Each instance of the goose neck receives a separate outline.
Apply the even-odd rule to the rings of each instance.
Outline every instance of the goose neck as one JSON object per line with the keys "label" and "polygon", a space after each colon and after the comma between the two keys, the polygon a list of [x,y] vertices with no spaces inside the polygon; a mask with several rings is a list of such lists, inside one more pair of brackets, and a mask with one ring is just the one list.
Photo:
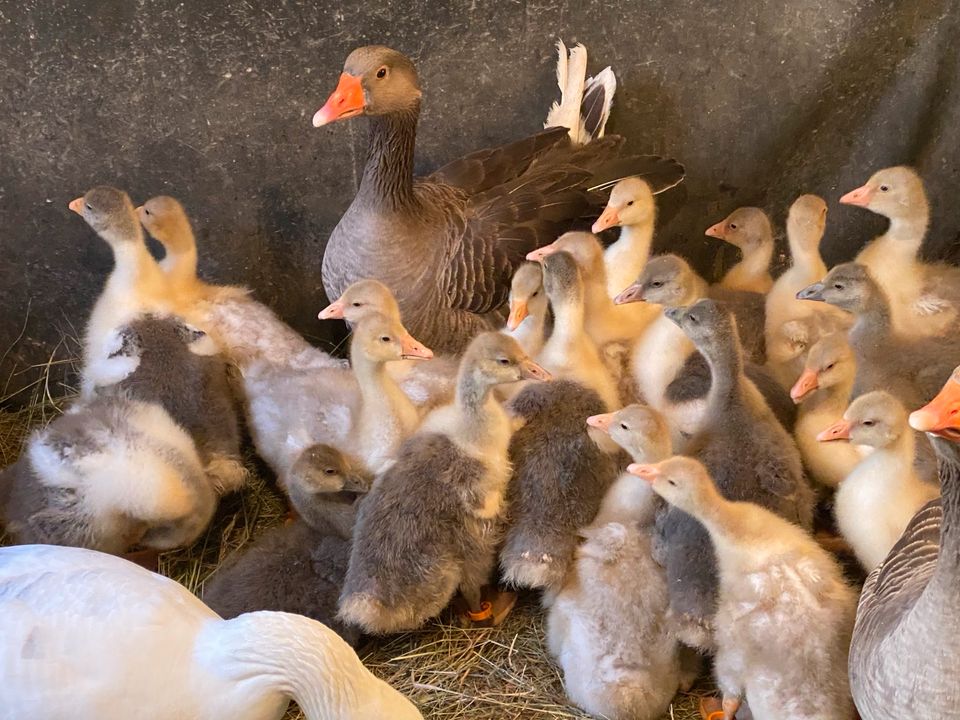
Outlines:
{"label": "goose neck", "polygon": [[420,107],[419,100],[411,109],[382,115],[370,116],[370,137],[367,159],[357,196],[358,200],[394,211],[415,207],[417,203],[413,189],[415,139]]}

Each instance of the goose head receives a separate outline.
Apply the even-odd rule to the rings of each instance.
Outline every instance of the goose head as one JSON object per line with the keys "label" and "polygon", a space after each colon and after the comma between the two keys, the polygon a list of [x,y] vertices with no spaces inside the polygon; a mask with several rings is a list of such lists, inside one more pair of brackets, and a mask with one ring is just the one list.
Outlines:
{"label": "goose head", "polygon": [[347,58],[337,86],[326,102],[313,116],[313,125],[317,127],[359,115],[383,115],[416,110],[422,94],[416,69],[411,60],[398,51],[382,46],[366,46],[355,49]]}
{"label": "goose head", "polygon": [[613,227],[639,225],[652,223],[656,214],[656,207],[653,195],[649,186],[644,180],[636,177],[630,177],[619,181],[612,189],[607,205],[602,213],[592,226],[592,232],[597,233]]}
{"label": "goose head", "polygon": [[821,337],[811,347],[806,359],[803,371],[790,391],[791,398],[798,404],[802,402],[818,389],[834,387],[852,378],[855,372],[853,353],[844,332],[834,332]]}
{"label": "goose head", "polygon": [[926,208],[926,198],[922,180],[914,169],[904,166],[897,166],[880,170],[873,174],[865,184],[843,195],[839,203],[864,207],[876,213],[892,219],[908,215],[920,208]]}
{"label": "goose head", "polygon": [[732,314],[719,303],[711,299],[702,299],[688,307],[666,308],[663,313],[682,329],[687,336],[706,357],[713,357],[732,345],[736,334],[736,326]]}
{"label": "goose head", "polygon": [[825,302],[846,311],[854,313],[862,312],[877,293],[878,288],[866,267],[856,263],[845,263],[832,268],[824,279],[805,288],[797,293],[797,299]]}
{"label": "goose head", "polygon": [[639,404],[632,404],[615,412],[591,416],[586,421],[588,425],[608,434],[614,442],[629,453],[634,461],[638,463],[659,461],[669,456],[671,452],[671,440],[669,427],[661,414],[652,408]]}
{"label": "goose head", "polygon": [[603,247],[596,235],[586,232],[574,231],[565,233],[552,243],[531,252],[526,257],[527,261],[543,262],[545,258],[556,253],[563,252],[569,253],[573,258],[586,277],[601,279],[605,279],[605,270],[603,256]]}
{"label": "goose head", "polygon": [[322,320],[331,319],[343,319],[351,323],[356,323],[369,313],[378,313],[399,320],[401,316],[400,310],[394,295],[386,285],[374,279],[364,279],[355,282],[348,287],[341,296],[318,313],[318,318]]}
{"label": "goose head", "polygon": [[549,372],[533,361],[513,338],[502,333],[488,332],[479,335],[470,343],[461,361],[460,374],[461,381],[466,380],[472,384],[481,388],[527,380],[549,380],[551,376]]}
{"label": "goose head", "polygon": [[759,249],[772,246],[773,240],[773,234],[769,219],[761,209],[753,207],[743,207],[735,210],[723,220],[709,227],[704,234],[708,236],[718,238],[739,248],[745,256]]}
{"label": "goose head", "polygon": [[582,306],[584,298],[584,290],[583,283],[578,265],[573,256],[565,251],[551,253],[542,259],[543,274],[543,284],[546,295],[556,314],[562,310],[560,309]]}
{"label": "goose head", "polygon": [[884,391],[875,391],[858,397],[848,408],[841,419],[819,433],[815,438],[821,442],[845,440],[857,445],[864,445],[879,449],[891,446],[899,440],[905,432],[910,432],[907,422],[907,412],[898,400]]}
{"label": "goose head", "polygon": [[654,464],[631,463],[627,468],[628,472],[648,482],[654,491],[670,504],[693,515],[699,515],[716,500],[717,494],[714,484],[705,467],[695,459],[683,456],[675,456]]}
{"label": "goose head", "polygon": [[615,298],[615,304],[623,304],[641,301],[658,304],[668,307],[676,307],[686,303],[695,278],[693,271],[685,260],[674,254],[658,255],[649,260],[638,279]]}
{"label": "goose head", "polygon": [[376,313],[371,313],[361,318],[354,330],[351,346],[351,359],[355,366],[360,356],[368,362],[380,364],[392,361],[415,359],[429,359],[433,357],[432,351],[410,335],[398,320]]}
{"label": "goose head", "polygon": [[546,293],[543,287],[543,280],[542,269],[538,263],[528,262],[521,265],[515,272],[511,282],[509,297],[509,316],[507,322],[508,329],[512,331],[517,329],[527,316],[541,317],[546,313],[547,305]]}
{"label": "goose head", "polygon": [[956,443],[960,443],[960,367],[957,367],[936,397],[922,408],[911,413],[909,417],[909,424],[913,429],[950,440]]}
{"label": "goose head", "polygon": [[359,466],[352,462],[336,448],[325,444],[315,444],[304,449],[287,474],[287,489],[299,514],[306,515],[305,510],[298,507],[299,501],[311,502],[319,496],[326,495],[332,500],[341,499],[352,502],[359,495],[369,491],[371,479]]}
{"label": "goose head", "polygon": [[97,186],[69,203],[69,209],[79,214],[96,233],[112,247],[118,247],[125,244],[143,242],[138,219],[133,205],[129,197],[125,192],[109,186]]}
{"label": "goose head", "polygon": [[788,238],[801,249],[812,251],[816,251],[824,233],[827,214],[827,203],[820,197],[809,193],[798,197],[791,206],[788,212],[786,228]]}
{"label": "goose head", "polygon": [[195,242],[189,220],[183,207],[177,200],[169,196],[158,196],[148,200],[136,209],[139,221],[150,235],[164,246],[167,251],[179,253],[188,252],[195,249]]}

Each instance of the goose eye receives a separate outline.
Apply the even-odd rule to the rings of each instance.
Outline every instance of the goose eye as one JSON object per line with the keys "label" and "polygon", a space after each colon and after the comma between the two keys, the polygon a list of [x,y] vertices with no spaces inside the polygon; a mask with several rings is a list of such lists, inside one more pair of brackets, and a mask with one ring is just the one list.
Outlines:
{"label": "goose eye", "polygon": [[654,281],[650,284],[655,288],[659,288],[663,286],[663,281],[662,281],[656,280],[658,281]]}
{"label": "goose eye", "polygon": [[89,203],[85,203],[85,209],[92,212],[94,211],[94,209]]}
{"label": "goose eye", "polygon": [[875,425],[875,421],[871,420],[864,420],[862,424],[866,427],[871,427]]}
{"label": "goose eye", "polygon": [[500,365],[505,366],[510,364],[510,362],[508,358],[504,357],[500,357],[497,361]]}
{"label": "goose eye", "polygon": [[380,337],[380,341],[383,343],[387,343],[391,341],[390,337],[386,335]]}
{"label": "goose eye", "polygon": [[361,305],[362,304],[358,301],[355,301],[350,304],[354,307],[360,307]]}
{"label": "goose eye", "polygon": [[676,487],[676,482],[672,480],[668,480],[668,484],[674,487]]}
{"label": "goose eye", "polygon": [[327,468],[324,470],[324,474],[330,476],[335,475],[337,471],[333,468]]}
{"label": "goose eye", "polygon": [[823,369],[826,371],[828,371],[834,368],[835,367],[835,363],[830,363]]}
{"label": "goose eye", "polygon": [[376,76],[378,79],[382,79],[386,77],[387,73],[387,69],[386,67],[382,67],[377,70]]}
{"label": "goose eye", "polygon": [[734,223],[729,223],[728,227],[732,230],[736,230],[738,226]]}
{"label": "goose eye", "polygon": [[692,314],[687,316],[690,323],[696,325],[700,324],[698,319],[695,315]]}
{"label": "goose eye", "polygon": [[834,289],[839,290],[843,290],[844,288],[843,284],[839,283],[835,283],[833,286]]}
{"label": "goose eye", "polygon": [[635,201],[633,200],[631,200],[627,202],[627,206],[633,206]]}
{"label": "goose eye", "polygon": [[886,192],[889,190],[889,186],[885,185],[881,185],[879,188],[881,192]]}
{"label": "goose eye", "polygon": [[151,215],[151,213],[148,208],[144,208],[144,213],[147,215]]}
{"label": "goose eye", "polygon": [[628,426],[624,423],[622,422],[619,424],[621,429],[628,430]]}
{"label": "goose eye", "polygon": [[535,291],[531,294],[531,298],[536,297],[538,296],[540,291],[538,290],[536,291]]}

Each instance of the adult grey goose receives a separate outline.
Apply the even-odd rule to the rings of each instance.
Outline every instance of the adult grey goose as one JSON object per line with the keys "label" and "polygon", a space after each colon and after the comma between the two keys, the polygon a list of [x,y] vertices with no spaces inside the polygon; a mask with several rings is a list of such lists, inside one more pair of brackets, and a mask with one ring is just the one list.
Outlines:
{"label": "adult grey goose", "polygon": [[909,416],[912,428],[929,433],[939,460],[942,497],[927,504],[915,515],[882,564],[869,575],[861,594],[849,659],[850,689],[863,720],[891,720],[905,718],[960,719],[960,689],[956,675],[960,662],[960,518],[960,366],[932,402]]}
{"label": "adult grey goose", "polygon": [[553,241],[577,219],[597,216],[605,202],[605,191],[625,176],[642,176],[656,193],[677,184],[683,179],[683,167],[674,161],[656,156],[619,157],[624,138],[603,134],[603,114],[590,110],[610,102],[596,97],[607,90],[600,84],[583,98],[582,113],[593,140],[581,146],[571,142],[567,128],[554,127],[501,147],[474,152],[443,167],[427,177],[414,180],[414,147],[422,93],[414,64],[400,52],[381,46],[358,47],[347,58],[337,88],[312,120],[315,127],[359,115],[369,115],[370,133],[368,157],[357,194],[329,238],[323,261],[323,282],[328,298],[335,299],[355,280],[375,277],[394,291],[408,330],[439,352],[459,352],[476,333],[502,326],[504,317],[498,310],[507,302],[511,276],[529,251]]}

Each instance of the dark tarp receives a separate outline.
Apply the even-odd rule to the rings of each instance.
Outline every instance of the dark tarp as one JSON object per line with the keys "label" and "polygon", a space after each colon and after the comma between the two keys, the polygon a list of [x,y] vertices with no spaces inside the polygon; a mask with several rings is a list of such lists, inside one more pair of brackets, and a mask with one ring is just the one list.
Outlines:
{"label": "dark tarp", "polygon": [[365,120],[314,130],[309,119],[335,85],[345,55],[357,45],[378,42],[408,52],[418,64],[425,96],[419,139],[418,170],[427,171],[470,150],[514,139],[538,129],[556,92],[554,39],[585,43],[594,72],[609,63],[617,72],[619,87],[610,130],[626,135],[632,151],[672,154],[688,166],[685,190],[668,201],[656,248],[679,250],[712,278],[735,260],[732,251],[703,236],[703,230],[738,205],[760,204],[781,228],[788,203],[801,191],[822,194],[831,203],[825,252],[828,263],[847,259],[884,224],[865,210],[837,206],[836,199],[882,166],[907,162],[920,168],[934,205],[927,255],[942,258],[957,248],[960,216],[955,209],[960,153],[959,12],[951,0],[896,2],[795,0],[783,4],[738,0],[719,3],[685,0],[546,2],[454,2],[382,0],[344,4],[282,0],[239,2],[1,0],[0,5],[0,350],[0,388],[14,389],[30,380],[29,372],[8,380],[12,370],[45,360],[63,330],[79,330],[111,264],[109,251],[65,205],[95,183],[117,184],[138,200],[164,192],[182,199],[196,222],[203,274],[218,281],[247,284],[307,336],[323,342],[339,331],[314,319],[323,302],[319,268],[325,240],[352,196],[366,148]]}

